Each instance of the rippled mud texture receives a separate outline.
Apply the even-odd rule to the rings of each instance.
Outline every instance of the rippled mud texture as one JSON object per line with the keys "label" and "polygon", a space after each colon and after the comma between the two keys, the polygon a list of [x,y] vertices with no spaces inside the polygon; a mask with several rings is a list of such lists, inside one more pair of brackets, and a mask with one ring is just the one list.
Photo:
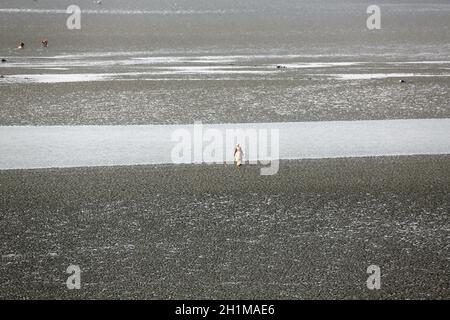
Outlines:
{"label": "rippled mud texture", "polygon": [[396,78],[378,80],[349,81],[318,79],[309,80],[245,81],[124,81],[54,84],[24,84],[0,86],[2,101],[0,111],[0,125],[46,125],[153,124],[191,124],[195,121],[202,121],[206,123],[230,123],[292,121],[401,119],[416,118],[450,118],[450,102],[449,78],[414,78],[406,83],[399,83]]}
{"label": "rippled mud texture", "polygon": [[[207,165],[173,166],[153,166],[7,171],[0,172],[0,240],[1,245],[0,298],[261,298],[279,299],[316,298],[332,299],[431,298],[445,299],[450,296],[449,278],[450,262],[449,254],[450,164],[448,156],[432,156],[298,161],[283,161],[279,175],[261,178],[258,167],[211,166]],[[72,264],[80,265],[82,272],[82,290],[67,291],[65,269]],[[382,269],[382,290],[371,291],[366,288],[366,268],[374,263]]]}

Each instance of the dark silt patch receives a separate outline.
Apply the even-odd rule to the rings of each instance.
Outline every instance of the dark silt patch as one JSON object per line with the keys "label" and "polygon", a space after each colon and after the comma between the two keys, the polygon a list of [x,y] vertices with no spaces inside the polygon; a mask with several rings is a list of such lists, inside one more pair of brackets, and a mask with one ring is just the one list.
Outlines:
{"label": "dark silt patch", "polygon": [[[294,161],[282,161],[279,174],[271,177],[261,177],[257,166],[245,166],[239,169],[230,165],[147,166],[0,171],[0,233],[1,237],[0,298],[149,298],[298,299],[322,298],[367,299],[392,298],[446,299],[450,296],[449,278],[450,200],[450,162],[448,156],[422,156]],[[82,290],[69,291],[66,287],[66,269],[71,264],[80,265],[82,272]],[[367,266],[379,265],[382,273],[382,289],[372,292],[366,288]]]}

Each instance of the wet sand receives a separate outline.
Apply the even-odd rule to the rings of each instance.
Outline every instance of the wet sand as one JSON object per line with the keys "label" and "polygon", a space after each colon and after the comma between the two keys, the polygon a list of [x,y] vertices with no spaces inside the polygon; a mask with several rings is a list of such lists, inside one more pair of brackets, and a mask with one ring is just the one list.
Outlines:
{"label": "wet sand", "polygon": [[[0,235],[1,241],[0,298],[150,298],[213,298],[328,299],[431,298],[444,299],[450,297],[449,277],[450,201],[450,161],[448,156],[398,157],[282,161],[278,176],[260,177],[258,166],[245,166],[239,169],[230,165],[177,165],[0,171]],[[65,270],[71,264],[80,265],[82,272],[82,290],[67,291]],[[382,273],[382,290],[372,292],[366,288],[367,268],[371,264],[380,265]]]}

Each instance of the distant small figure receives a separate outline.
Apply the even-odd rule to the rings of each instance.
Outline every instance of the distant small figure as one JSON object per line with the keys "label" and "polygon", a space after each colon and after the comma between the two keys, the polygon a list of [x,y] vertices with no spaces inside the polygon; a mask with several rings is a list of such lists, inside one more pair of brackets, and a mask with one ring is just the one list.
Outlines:
{"label": "distant small figure", "polygon": [[18,47],[18,49],[24,49],[25,45],[24,42],[21,42]]}
{"label": "distant small figure", "polygon": [[242,164],[242,159],[243,153],[240,145],[238,144],[237,144],[234,151],[234,156],[236,164],[239,168]]}
{"label": "distant small figure", "polygon": [[399,80],[400,83],[405,83],[405,80],[401,79],[403,80]]}
{"label": "distant small figure", "polygon": [[48,38],[47,40],[46,38],[42,40],[41,43],[44,48],[48,47]]}
{"label": "distant small figure", "polygon": [[286,66],[278,65],[277,64],[277,69],[286,69]]}
{"label": "distant small figure", "polygon": [[7,60],[3,58],[2,60],[1,58],[1,63],[7,63]]}

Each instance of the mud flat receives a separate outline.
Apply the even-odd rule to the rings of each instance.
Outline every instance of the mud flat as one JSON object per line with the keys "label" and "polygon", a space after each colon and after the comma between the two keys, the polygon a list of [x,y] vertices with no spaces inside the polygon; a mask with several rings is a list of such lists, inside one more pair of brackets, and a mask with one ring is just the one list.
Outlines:
{"label": "mud flat", "polygon": [[[192,298],[272,298],[276,299],[317,298],[371,299],[392,298],[447,299],[450,295],[449,279],[450,189],[450,161],[448,156],[409,156],[368,158],[283,161],[277,176],[261,177],[257,166],[245,166],[240,169],[230,165],[169,165],[0,171],[0,235],[1,241],[0,298]],[[72,264],[80,265],[82,272],[82,290],[66,290],[66,268]],[[366,288],[367,267],[373,264],[380,266],[382,273],[382,290],[372,292]]]}

